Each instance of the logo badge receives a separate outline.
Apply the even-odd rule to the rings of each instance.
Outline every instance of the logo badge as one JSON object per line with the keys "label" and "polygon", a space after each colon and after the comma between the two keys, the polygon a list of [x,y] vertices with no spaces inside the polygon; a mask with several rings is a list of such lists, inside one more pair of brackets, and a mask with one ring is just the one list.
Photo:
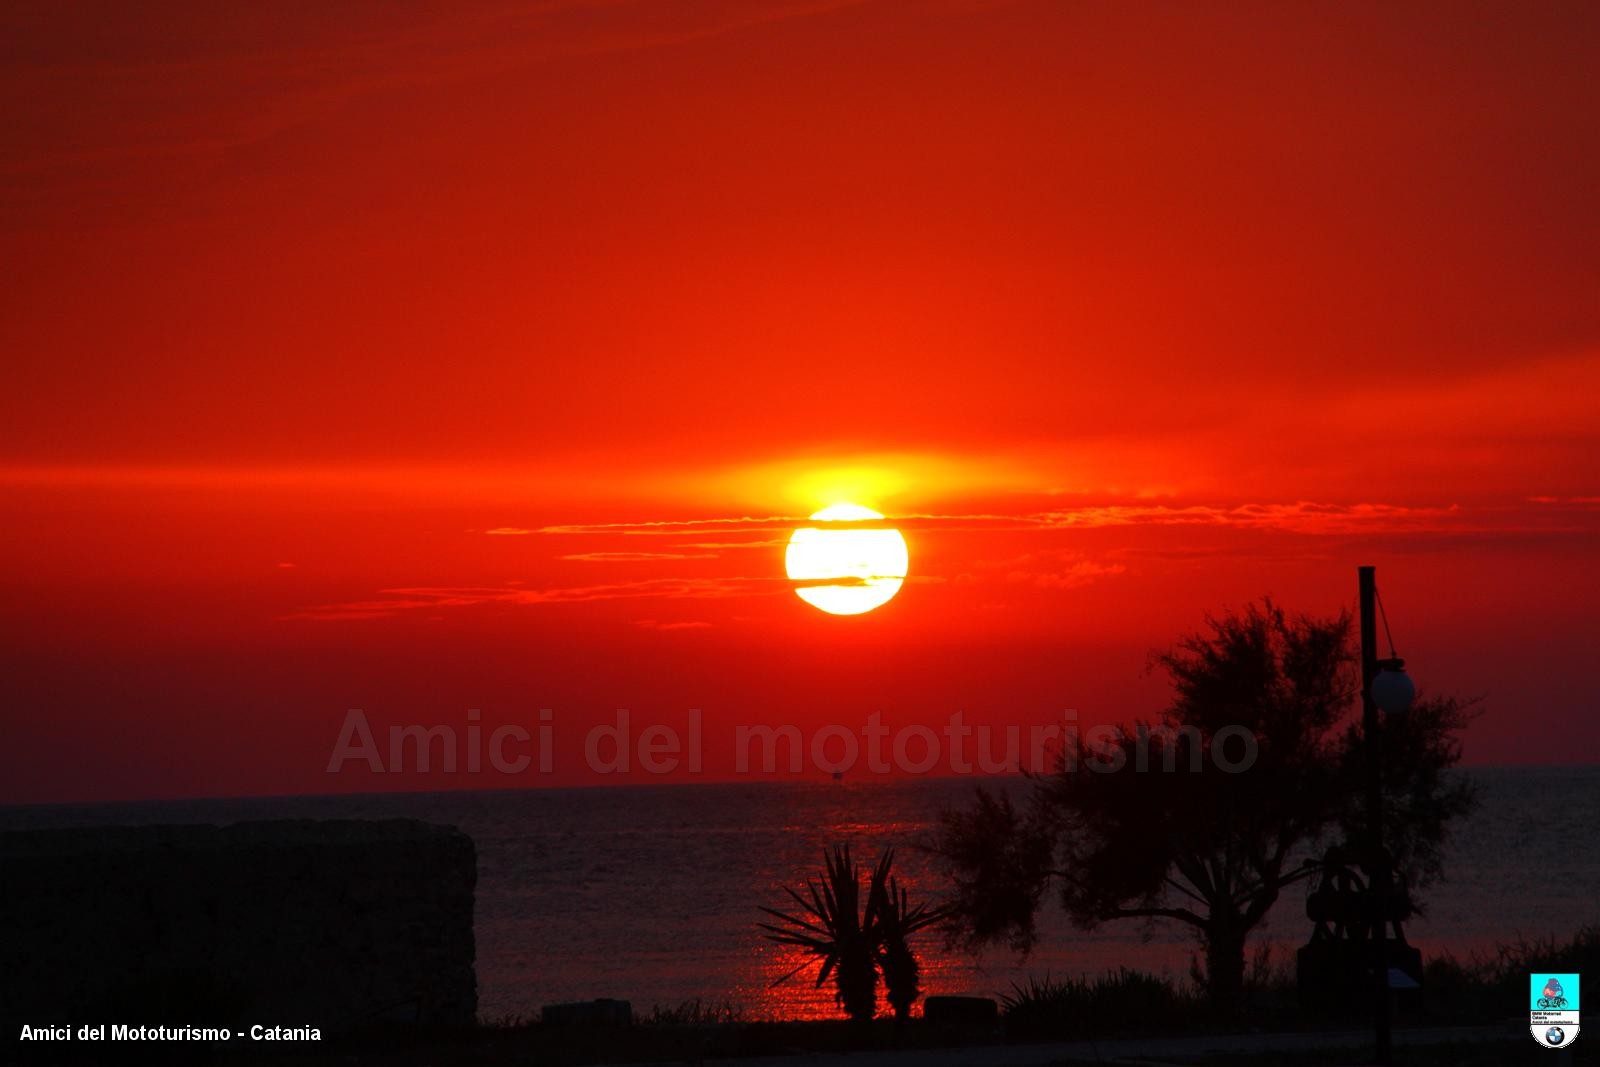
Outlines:
{"label": "logo badge", "polygon": [[1579,975],[1575,973],[1536,973],[1530,976],[1530,1030],[1537,1042],[1548,1048],[1561,1048],[1574,1043],[1579,1031]]}

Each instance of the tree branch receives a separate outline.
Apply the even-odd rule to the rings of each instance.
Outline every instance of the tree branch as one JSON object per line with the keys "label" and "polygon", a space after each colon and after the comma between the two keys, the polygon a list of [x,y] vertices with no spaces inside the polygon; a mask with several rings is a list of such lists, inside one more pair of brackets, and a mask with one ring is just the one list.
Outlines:
{"label": "tree branch", "polygon": [[1198,893],[1169,876],[1163,879],[1168,886],[1201,905],[1208,905],[1208,901]]}
{"label": "tree branch", "polygon": [[1184,922],[1203,930],[1207,927],[1207,921],[1194,912],[1186,908],[1113,908],[1104,916],[1109,919],[1120,918],[1166,918]]}

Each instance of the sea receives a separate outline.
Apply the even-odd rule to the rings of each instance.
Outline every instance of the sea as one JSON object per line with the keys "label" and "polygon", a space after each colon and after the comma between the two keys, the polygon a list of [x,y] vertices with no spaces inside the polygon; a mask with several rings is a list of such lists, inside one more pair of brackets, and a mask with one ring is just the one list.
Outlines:
{"label": "sea", "polygon": [[[969,803],[976,783],[969,779],[926,779],[708,784],[155,801],[109,804],[0,807],[0,829],[130,824],[215,823],[284,818],[412,818],[458,826],[477,842],[479,867],[475,928],[481,1017],[490,1020],[534,1018],[545,1003],[604,997],[627,999],[638,1014],[694,1003],[751,1018],[818,1018],[837,1015],[830,989],[817,987],[808,972],[774,984],[801,961],[794,951],[763,938],[760,906],[786,907],[785,886],[798,888],[821,866],[824,848],[843,841],[867,864],[885,847],[896,848],[896,867],[913,900],[938,898],[944,882],[923,845],[943,810]],[[1420,894],[1427,911],[1406,929],[1425,954],[1490,955],[1502,944],[1545,936],[1565,938],[1586,924],[1600,923],[1600,855],[1592,846],[1592,828],[1600,824],[1600,767],[1472,769],[1482,802],[1450,840],[1444,879]],[[1048,898],[1041,912],[1039,945],[1025,957],[999,947],[974,955],[929,933],[921,943],[925,992],[1002,995],[1031,976],[1063,978],[1134,968],[1186,981],[1196,946],[1186,927],[1131,920],[1078,931]],[[1286,890],[1257,938],[1279,968],[1312,931],[1305,914],[1305,886]]]}

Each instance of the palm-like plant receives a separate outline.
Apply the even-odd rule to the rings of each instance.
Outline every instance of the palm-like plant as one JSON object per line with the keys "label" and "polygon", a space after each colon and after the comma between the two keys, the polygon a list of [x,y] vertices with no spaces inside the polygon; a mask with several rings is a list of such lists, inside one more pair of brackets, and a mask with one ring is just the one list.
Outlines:
{"label": "palm-like plant", "polygon": [[946,917],[941,909],[931,909],[924,902],[911,907],[906,891],[891,873],[894,853],[891,847],[883,852],[871,877],[867,909],[878,937],[876,949],[877,961],[883,975],[887,997],[899,1024],[909,1019],[912,1006],[920,995],[920,965],[909,941],[912,934],[938,923]]}
{"label": "palm-like plant", "polygon": [[837,1002],[853,1021],[867,1022],[875,1015],[878,974],[880,969],[897,1022],[905,1022],[920,993],[920,966],[910,944],[910,936],[945,919],[943,909],[930,909],[926,904],[910,905],[907,892],[892,874],[893,849],[885,849],[871,875],[864,903],[861,898],[861,877],[846,845],[837,845],[824,854],[825,866],[821,878],[806,880],[804,895],[785,886],[785,891],[800,908],[795,913],[760,908],[780,924],[759,923],[771,941],[804,949],[807,958],[772,984],[779,985],[810,966],[818,966],[817,987],[834,978]]}
{"label": "palm-like plant", "polygon": [[805,896],[786,886],[785,891],[799,907],[799,912],[789,913],[761,907],[781,924],[759,923],[771,941],[804,949],[809,958],[773,983],[779,985],[809,966],[819,964],[816,985],[820,988],[833,976],[838,1004],[854,1022],[870,1022],[876,1010],[877,974],[875,952],[879,940],[873,908],[861,909],[860,875],[846,845],[836,845],[824,855],[825,868],[821,879],[807,879]]}

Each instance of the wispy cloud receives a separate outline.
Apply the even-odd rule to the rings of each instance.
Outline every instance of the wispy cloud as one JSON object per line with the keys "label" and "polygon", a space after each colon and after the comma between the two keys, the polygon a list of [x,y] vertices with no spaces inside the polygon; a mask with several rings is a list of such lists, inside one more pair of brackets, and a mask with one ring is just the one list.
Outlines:
{"label": "wispy cloud", "polygon": [[1099,580],[1124,574],[1128,568],[1120,563],[1108,564],[1087,560],[1081,560],[1052,568],[1041,569],[1019,568],[1008,570],[1006,580],[1014,584],[1023,584],[1043,589],[1066,590],[1081,588]]}
{"label": "wispy cloud", "polygon": [[803,516],[770,515],[757,517],[748,515],[733,517],[715,517],[679,520],[645,520],[584,524],[563,524],[540,527],[535,532],[545,534],[695,534],[733,529],[746,529],[760,531],[787,529],[811,521]]}
{"label": "wispy cloud", "polygon": [[[910,530],[993,531],[1035,531],[1044,536],[1115,527],[1207,527],[1290,532],[1330,545],[1347,538],[1377,535],[1451,543],[1476,538],[1590,536],[1595,531],[1593,497],[1569,497],[1501,507],[1413,506],[1379,503],[1332,504],[1306,501],[1225,505],[1121,502],[1021,511],[1014,515],[992,512],[902,515],[879,524]],[[325,620],[363,619],[486,605],[551,605],[627,599],[702,600],[781,595],[800,587],[863,584],[869,579],[844,577],[796,582],[777,575],[765,577],[662,577],[563,587],[411,587],[386,589],[369,598],[306,608],[285,618]],[[598,537],[613,536],[696,537],[732,533],[753,535],[752,539],[695,540],[682,547],[728,549],[782,544],[780,535],[811,521],[802,515],[739,516],[494,528],[484,533],[502,536]],[[914,573],[907,582],[996,581],[1055,590],[1071,590],[1129,573],[1129,564],[1112,559],[1091,559],[1047,542],[1036,553],[978,564],[978,571],[956,575]],[[678,542],[665,542],[675,547],[662,551],[603,549],[562,554],[560,560],[618,564],[714,559],[717,554],[677,550]],[[1182,558],[1227,550],[1217,546],[1144,547],[1120,550],[1129,561],[1139,556]],[[1293,548],[1298,557],[1317,550],[1302,541]]]}
{"label": "wispy cloud", "polygon": [[[916,513],[875,520],[830,524],[850,528],[892,527],[907,530],[1064,530],[1124,526],[1198,525],[1291,530],[1308,533],[1347,533],[1361,530],[1432,529],[1459,521],[1464,511],[1458,506],[1412,506],[1378,503],[1337,504],[1299,501],[1288,503],[1249,503],[1236,505],[1125,503],[1091,504],[1006,514],[993,512],[936,514]],[[537,533],[555,535],[698,535],[720,531],[785,532],[802,525],[825,525],[801,515],[750,515],[693,519],[549,525],[538,529]],[[716,547],[737,547],[737,543],[717,542]],[[760,540],[749,545],[768,545],[779,542]]]}
{"label": "wispy cloud", "polygon": [[720,557],[715,553],[647,552],[642,551],[597,551],[562,555],[557,558],[566,561],[599,562],[635,562],[668,561],[699,559],[715,559]]}
{"label": "wispy cloud", "polygon": [[770,596],[808,587],[855,587],[898,576],[886,575],[791,580],[781,577],[741,577],[719,578],[681,577],[647,579],[585,586],[530,589],[511,586],[475,587],[413,587],[382,589],[371,598],[313,606],[284,615],[281,619],[326,621],[371,619],[397,616],[425,610],[463,609],[489,605],[554,605],[630,599],[699,600]]}
{"label": "wispy cloud", "polygon": [[1033,517],[1042,528],[1063,529],[1134,525],[1199,525],[1288,530],[1307,533],[1346,533],[1361,530],[1416,528],[1435,528],[1461,515],[1459,506],[1419,507],[1377,503],[1333,504],[1300,501],[1291,503],[1245,504],[1234,506],[1191,505],[1185,506],[1134,504],[1065,509],[1047,512]]}
{"label": "wispy cloud", "polygon": [[282,617],[293,620],[353,620],[389,617],[424,610],[456,609],[492,605],[551,605],[627,599],[711,599],[771,595],[788,590],[792,585],[781,578],[662,578],[584,586],[529,589],[503,586],[489,587],[407,587],[380,590],[373,598],[308,607]]}
{"label": "wispy cloud", "polygon": [[1544,505],[1561,505],[1584,508],[1600,506],[1600,496],[1580,496],[1562,497],[1545,495],[1528,497],[1528,502]]}

